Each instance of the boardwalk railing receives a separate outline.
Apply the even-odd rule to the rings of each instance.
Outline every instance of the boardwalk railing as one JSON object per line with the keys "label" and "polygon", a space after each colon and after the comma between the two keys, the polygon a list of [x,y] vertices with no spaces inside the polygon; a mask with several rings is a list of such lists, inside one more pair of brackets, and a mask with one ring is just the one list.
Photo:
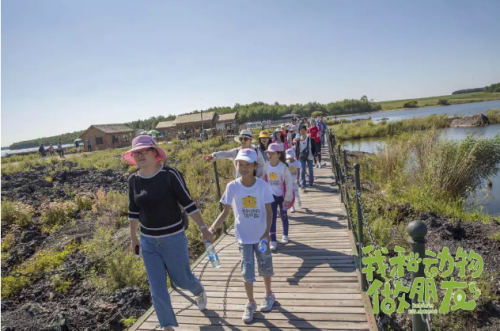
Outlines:
{"label": "boardwalk railing", "polygon": [[[372,245],[375,249],[379,249],[369,222],[367,220],[361,195],[360,172],[360,164],[354,164],[354,198],[349,187],[347,172],[347,152],[344,148],[343,152],[339,143],[336,148],[336,138],[333,130],[327,130],[326,135],[332,167],[338,189],[341,195],[341,200],[345,207],[347,218],[348,229],[352,232],[358,255],[357,267],[361,276],[361,287],[362,291],[366,292],[371,284],[367,280],[366,275],[362,273],[363,248]],[[426,225],[420,221],[413,221],[408,226],[408,231],[412,253],[417,253],[421,256],[425,257],[425,236],[427,232]],[[412,314],[412,331],[431,331],[430,322],[430,315],[416,314]],[[412,272],[411,276],[412,281],[417,277],[423,277],[424,273],[424,265],[421,263],[417,272]],[[377,327],[381,330],[387,329],[382,323],[380,314],[376,314]],[[411,283],[406,283],[405,279],[397,279],[402,281],[405,286],[411,286]],[[413,304],[419,303],[416,295],[412,301]],[[364,233],[368,234],[368,241],[365,242]],[[354,207],[356,210],[356,219],[354,219],[353,211]]]}

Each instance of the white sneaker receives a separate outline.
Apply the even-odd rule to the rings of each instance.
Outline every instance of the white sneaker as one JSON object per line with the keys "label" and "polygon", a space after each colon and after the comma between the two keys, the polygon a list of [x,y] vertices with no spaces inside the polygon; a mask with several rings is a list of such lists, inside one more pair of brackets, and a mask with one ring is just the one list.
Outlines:
{"label": "white sneaker", "polygon": [[274,293],[272,294],[266,295],[261,304],[261,308],[260,306],[262,312],[267,312],[271,310],[276,300],[275,297]]}
{"label": "white sneaker", "polygon": [[297,199],[297,203],[298,207],[301,207],[302,205],[300,198],[297,196],[296,199]]}
{"label": "white sneaker", "polygon": [[291,213],[295,213],[295,209],[293,205],[291,208]]}
{"label": "white sneaker", "polygon": [[275,241],[271,241],[270,246],[270,250],[272,251],[276,251],[277,247],[277,242]]}
{"label": "white sneaker", "polygon": [[251,303],[247,303],[242,319],[244,322],[248,324],[248,323],[252,322],[254,313],[256,311],[257,307],[257,305],[255,301]]}
{"label": "white sneaker", "polygon": [[203,293],[196,297],[196,302],[199,309],[201,311],[205,310],[207,305],[207,296],[205,291],[203,291]]}
{"label": "white sneaker", "polygon": [[289,237],[287,235],[283,235],[282,238],[282,239],[281,243],[285,244],[289,243]]}

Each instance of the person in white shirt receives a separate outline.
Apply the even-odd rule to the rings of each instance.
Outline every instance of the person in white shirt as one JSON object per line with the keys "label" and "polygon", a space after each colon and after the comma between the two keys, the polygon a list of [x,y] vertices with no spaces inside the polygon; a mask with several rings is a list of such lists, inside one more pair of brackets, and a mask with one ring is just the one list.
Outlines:
{"label": "person in white shirt", "polygon": [[[300,162],[295,159],[295,153],[293,149],[286,150],[287,162],[291,175],[292,175],[294,193],[296,198],[298,207],[301,207],[301,202],[299,192],[299,182],[301,165]],[[291,208],[291,212],[294,213],[295,209],[293,205]]]}
{"label": "person in white shirt", "polygon": [[277,250],[276,233],[276,222],[278,207],[279,209],[283,227],[283,232],[282,243],[285,244],[289,242],[288,232],[289,226],[287,211],[289,209],[293,206],[294,197],[292,177],[284,156],[284,152],[278,144],[274,143],[269,145],[267,152],[269,161],[264,168],[264,180],[269,183],[274,199],[274,203],[272,204],[273,218],[271,229],[271,250]]}
{"label": "person in white shirt", "polygon": [[264,240],[270,241],[270,233],[272,221],[272,204],[275,200],[268,184],[255,176],[258,166],[256,152],[252,149],[241,149],[235,159],[237,170],[241,177],[228,184],[220,202],[224,205],[224,209],[209,230],[212,234],[226,220],[230,213],[231,206],[235,217],[235,233],[241,255],[241,270],[244,280],[246,294],[248,299],[242,319],[246,323],[250,323],[257,307],[253,294],[253,282],[255,282],[255,254],[259,276],[263,277],[266,293],[261,305],[261,312],[270,311],[275,302],[275,296],[271,288],[271,278],[274,274],[272,260],[272,255],[268,244],[264,252],[260,252],[259,243]]}
{"label": "person in white shirt", "polygon": [[288,148],[292,148],[293,144],[293,140],[295,139],[297,127],[295,125],[291,125],[289,128],[289,133],[288,131],[287,136]]}
{"label": "person in white shirt", "polygon": [[236,170],[236,161],[235,159],[241,149],[245,149],[248,148],[252,149],[256,152],[257,156],[258,169],[257,170],[257,177],[262,178],[263,174],[263,170],[265,162],[262,152],[256,147],[251,144],[254,139],[251,130],[246,129],[241,131],[239,135],[235,137],[235,141],[240,143],[242,147],[238,147],[228,151],[215,152],[210,155],[205,156],[205,160],[209,161],[211,160],[224,159],[228,159],[233,160],[234,165],[235,169],[235,178],[239,178],[239,174]]}

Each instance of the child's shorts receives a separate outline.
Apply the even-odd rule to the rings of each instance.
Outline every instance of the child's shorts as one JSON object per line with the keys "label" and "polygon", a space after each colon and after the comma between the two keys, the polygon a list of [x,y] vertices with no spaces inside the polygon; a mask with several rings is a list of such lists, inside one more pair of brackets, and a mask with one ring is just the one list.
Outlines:
{"label": "child's shorts", "polygon": [[258,276],[263,277],[270,277],[274,275],[272,260],[272,255],[270,250],[269,243],[268,244],[265,252],[260,252],[258,248],[259,244],[242,244],[238,243],[240,254],[241,252],[241,271],[243,278],[245,282],[252,283],[256,281],[255,274],[255,256],[257,260],[258,272]]}

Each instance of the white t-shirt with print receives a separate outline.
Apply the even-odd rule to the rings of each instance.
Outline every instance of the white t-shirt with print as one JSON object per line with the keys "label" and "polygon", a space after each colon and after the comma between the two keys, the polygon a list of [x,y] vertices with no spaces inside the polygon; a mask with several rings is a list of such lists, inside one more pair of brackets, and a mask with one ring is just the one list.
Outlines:
{"label": "white t-shirt with print", "polygon": [[246,187],[241,182],[241,177],[227,184],[226,189],[222,197],[220,202],[227,205],[231,205],[235,216],[235,232],[236,240],[241,244],[254,244],[259,242],[267,227],[267,221],[266,204],[274,202],[274,198],[269,187],[268,183],[258,178],[252,187]]}
{"label": "white t-shirt with print", "polygon": [[293,162],[287,162],[288,166],[289,164],[289,169],[292,176],[293,181],[295,182],[297,179],[298,169],[301,169],[301,165],[299,161],[295,159],[294,160]]}
{"label": "white t-shirt with print", "polygon": [[265,171],[264,175],[267,175],[268,183],[270,188],[273,195],[278,196],[282,196],[284,192],[283,189],[283,185],[284,173],[287,169],[286,165],[280,161],[277,166],[273,167],[270,163],[267,163],[264,171]]}

